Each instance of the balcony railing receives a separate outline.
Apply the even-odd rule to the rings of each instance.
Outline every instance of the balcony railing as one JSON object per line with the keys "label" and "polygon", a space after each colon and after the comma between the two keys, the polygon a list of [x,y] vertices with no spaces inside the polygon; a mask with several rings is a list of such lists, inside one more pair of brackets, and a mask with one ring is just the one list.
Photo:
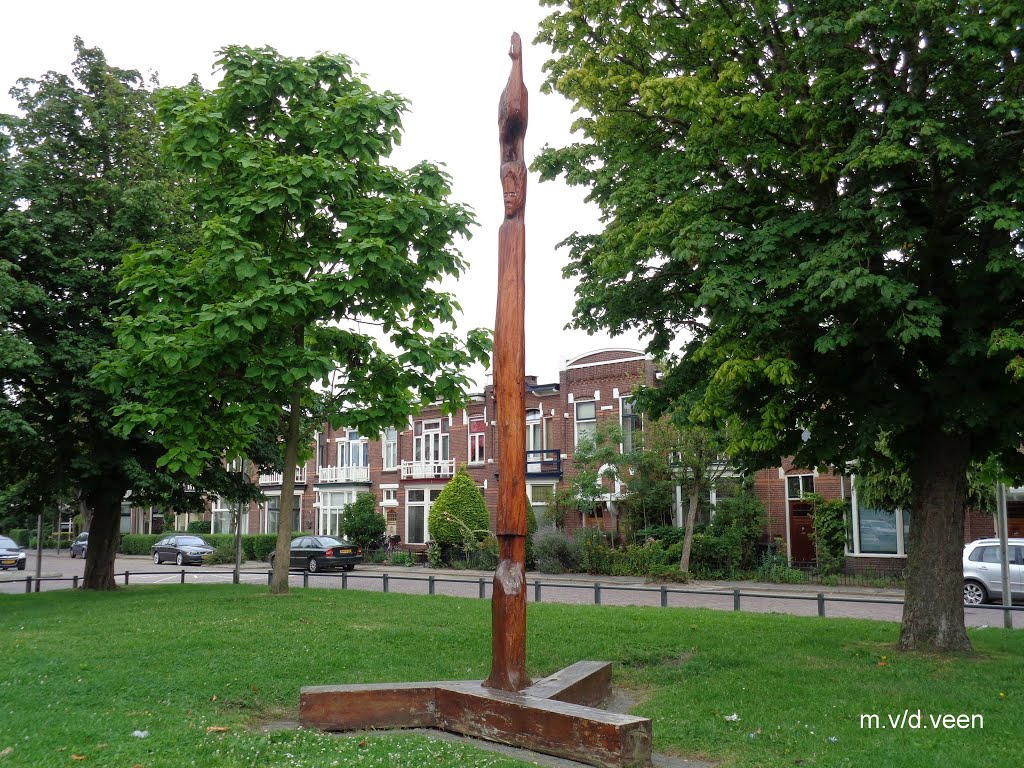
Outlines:
{"label": "balcony railing", "polygon": [[455,459],[422,462],[412,461],[402,461],[400,467],[401,479],[425,479],[448,478],[453,476],[455,471]]}
{"label": "balcony railing", "polygon": [[369,483],[370,479],[369,468],[357,466],[344,466],[340,467],[318,467],[318,481],[322,483]]}
{"label": "balcony railing", "polygon": [[557,449],[547,449],[543,450],[526,450],[526,474],[533,476],[540,476],[561,477],[561,451]]}
{"label": "balcony railing", "polygon": [[[283,473],[272,473],[270,474],[261,474],[259,477],[259,483],[262,485],[279,485],[283,483]],[[295,483],[306,483],[306,467],[296,467],[295,476]]]}

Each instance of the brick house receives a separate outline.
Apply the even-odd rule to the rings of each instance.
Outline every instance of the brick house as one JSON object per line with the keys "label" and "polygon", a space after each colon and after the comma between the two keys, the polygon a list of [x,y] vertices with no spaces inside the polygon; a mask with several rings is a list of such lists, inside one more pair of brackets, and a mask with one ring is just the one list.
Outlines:
{"label": "brick house", "polygon": [[[453,414],[444,414],[439,407],[426,407],[406,423],[368,437],[351,430],[326,428],[316,435],[314,455],[297,472],[292,510],[296,530],[332,535],[339,533],[342,509],[361,492],[372,492],[391,533],[399,536],[405,548],[423,550],[430,536],[427,523],[430,507],[448,480],[463,465],[482,491],[494,525],[496,515],[499,445],[497,438],[494,389],[490,383]],[[631,395],[637,385],[655,386],[657,378],[654,362],[644,353],[628,349],[601,349],[566,360],[557,382],[541,383],[528,375],[525,382],[527,495],[542,526],[548,518],[548,506],[557,487],[566,487],[574,472],[572,456],[578,438],[594,432],[599,421],[612,419],[624,429],[623,450],[629,450],[633,432],[643,427],[639,415],[632,412]],[[768,511],[764,543],[777,542],[791,563],[813,562],[810,506],[802,497],[808,492],[849,500],[848,539],[850,543],[847,560],[850,570],[899,571],[905,566],[909,513],[867,509],[857,502],[855,482],[851,476],[793,466],[791,459],[783,459],[778,466],[760,470],[753,474],[753,490]],[[259,482],[267,500],[244,513],[241,528],[248,533],[274,533],[281,508],[281,475],[260,475]],[[617,530],[616,500],[620,489],[609,484],[601,504],[585,525]],[[965,541],[993,534],[992,516],[972,511],[966,518]],[[1024,488],[1011,491],[1011,533],[1024,528]],[[231,510],[218,500],[210,512],[213,533],[230,531]],[[578,513],[564,521],[570,532],[585,524]],[[681,525],[684,499],[677,497],[676,522]],[[716,489],[711,489],[706,500],[712,508],[716,501]]]}

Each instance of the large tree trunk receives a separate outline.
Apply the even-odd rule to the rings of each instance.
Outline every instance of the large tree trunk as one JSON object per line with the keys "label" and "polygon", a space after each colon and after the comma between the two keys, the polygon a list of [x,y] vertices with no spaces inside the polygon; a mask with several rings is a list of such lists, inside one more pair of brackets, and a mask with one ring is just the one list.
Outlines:
{"label": "large tree trunk", "polygon": [[692,545],[696,515],[699,505],[700,487],[699,483],[694,483],[690,490],[689,497],[689,505],[685,522],[683,549],[680,562],[680,570],[685,573],[689,573],[689,568]]}
{"label": "large tree trunk", "polygon": [[950,652],[971,650],[964,623],[962,559],[965,503],[970,446],[967,438],[960,435],[948,435],[937,429],[923,436],[911,470],[912,497],[906,598],[898,647],[904,650]]}
{"label": "large tree trunk", "polygon": [[294,502],[294,491],[300,429],[302,384],[298,384],[293,387],[285,437],[285,453],[277,535],[273,573],[271,579],[271,593],[282,594],[289,592],[288,575],[290,564],[290,546],[293,532]]}
{"label": "large tree trunk", "polygon": [[82,588],[92,590],[108,591],[116,589],[114,573],[114,566],[119,536],[121,505],[126,489],[117,489],[86,498],[85,503],[92,511]]}

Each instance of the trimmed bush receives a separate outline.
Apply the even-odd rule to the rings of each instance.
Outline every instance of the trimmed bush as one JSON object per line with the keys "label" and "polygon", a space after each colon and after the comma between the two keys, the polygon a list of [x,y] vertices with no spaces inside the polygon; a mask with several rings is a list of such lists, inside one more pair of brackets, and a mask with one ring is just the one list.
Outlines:
{"label": "trimmed bush", "polygon": [[534,547],[538,570],[544,573],[566,573],[577,572],[580,566],[581,556],[580,545],[561,530],[556,529],[539,532],[534,539]]}
{"label": "trimmed bush", "polygon": [[167,533],[159,534],[125,534],[121,536],[119,550],[122,554],[129,555],[150,555],[152,546],[165,537],[173,534]]}
{"label": "trimmed bush", "polygon": [[12,529],[9,535],[20,547],[27,547],[33,532],[31,529],[22,528],[18,529]]}
{"label": "trimmed bush", "polygon": [[443,546],[460,547],[467,551],[472,551],[478,542],[484,539],[489,533],[489,515],[483,496],[466,470],[463,466],[444,487],[430,509],[428,520],[430,538]]}
{"label": "trimmed bush", "polygon": [[387,527],[386,518],[377,510],[376,499],[372,493],[359,493],[355,501],[345,506],[342,513],[342,531],[346,537],[366,550],[372,542],[377,541],[386,533]]}
{"label": "trimmed bush", "polygon": [[188,523],[186,532],[191,534],[202,535],[210,534],[212,529],[212,525],[211,521],[193,521]]}

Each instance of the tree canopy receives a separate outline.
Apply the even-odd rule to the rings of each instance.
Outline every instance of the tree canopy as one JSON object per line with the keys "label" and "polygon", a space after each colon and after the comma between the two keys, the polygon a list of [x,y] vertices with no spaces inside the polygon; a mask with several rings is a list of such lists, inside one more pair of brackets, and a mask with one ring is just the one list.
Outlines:
{"label": "tree canopy", "polygon": [[768,465],[789,452],[808,465],[858,460],[870,466],[880,434],[910,470],[913,489],[908,595],[901,641],[905,647],[962,648],[969,644],[962,628],[960,559],[966,464],[996,454],[1014,477],[1024,474],[1024,413],[1019,408],[1020,329],[1024,323],[1024,78],[1020,3],[834,2],[805,4],[642,2],[556,2],[538,37],[554,49],[546,87],[564,93],[583,112],[574,125],[584,139],[573,146],[546,149],[535,163],[543,175],[586,186],[604,214],[604,231],[571,235],[569,275],[580,279],[575,321],[581,328],[638,329],[668,365],[661,405],[684,402],[695,420],[743,423],[733,439],[732,452]]}
{"label": "tree canopy", "polygon": [[177,237],[188,230],[187,219],[179,218],[174,183],[158,162],[156,121],[149,91],[140,73],[109,65],[102,51],[75,38],[76,59],[70,75],[51,71],[36,79],[23,79],[11,90],[21,114],[0,116],[0,406],[0,471],[9,501],[32,515],[54,512],[57,502],[82,507],[93,516],[84,584],[87,588],[113,589],[113,565],[122,501],[130,489],[136,499],[154,495],[188,504],[182,485],[166,473],[154,472],[158,449],[143,432],[115,432],[111,411],[115,401],[90,380],[90,371],[113,341],[106,322],[116,291],[112,273],[125,250],[154,236]]}
{"label": "tree canopy", "polygon": [[[391,92],[376,93],[362,82],[345,56],[322,54],[309,58],[286,58],[272,49],[231,46],[220,51],[221,84],[209,92],[196,83],[158,93],[158,116],[167,133],[163,148],[172,165],[188,179],[189,200],[200,224],[194,248],[158,240],[128,256],[119,271],[122,298],[115,330],[118,346],[100,371],[107,386],[125,400],[117,411],[122,431],[149,428],[163,445],[165,466],[194,473],[204,460],[245,454],[257,428],[273,430],[284,449],[282,498],[291,497],[304,417],[360,430],[364,435],[403,422],[424,402],[459,403],[467,386],[466,367],[488,356],[488,332],[474,329],[463,340],[444,327],[453,325],[459,306],[436,283],[465,269],[453,240],[468,235],[472,217],[466,208],[449,200],[450,181],[438,167],[425,162],[405,171],[384,162],[400,138],[405,101]],[[291,521],[281,517],[273,588],[285,591]]]}

